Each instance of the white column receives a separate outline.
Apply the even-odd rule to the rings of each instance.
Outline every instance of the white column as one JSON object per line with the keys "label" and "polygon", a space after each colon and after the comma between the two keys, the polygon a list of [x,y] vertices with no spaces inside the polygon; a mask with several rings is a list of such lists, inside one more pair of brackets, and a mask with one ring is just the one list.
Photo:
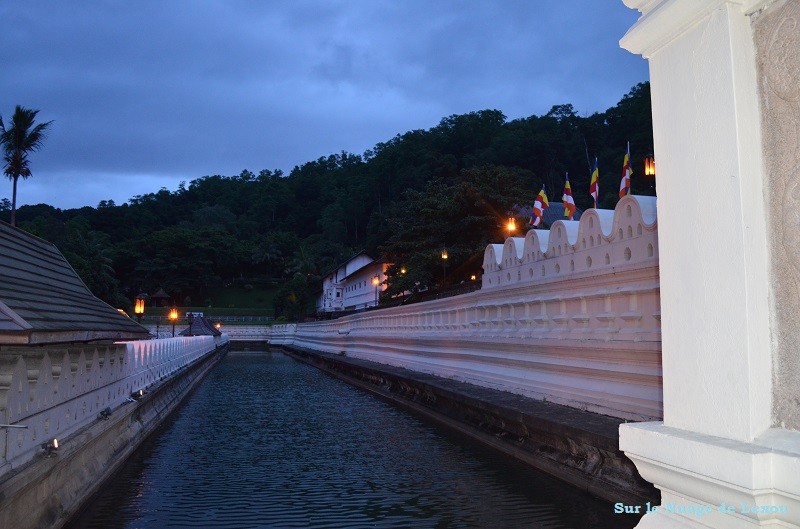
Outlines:
{"label": "white column", "polygon": [[[662,511],[646,515],[638,527],[800,527],[800,433],[772,428],[772,359],[767,232],[761,129],[755,51],[750,15],[769,1],[681,0],[623,0],[643,15],[621,41],[622,47],[649,58],[657,177],[661,297],[664,422],[622,425],[619,444],[644,476],[662,490]],[[764,507],[769,513],[748,513],[751,506]],[[688,512],[668,513],[670,507]]]}

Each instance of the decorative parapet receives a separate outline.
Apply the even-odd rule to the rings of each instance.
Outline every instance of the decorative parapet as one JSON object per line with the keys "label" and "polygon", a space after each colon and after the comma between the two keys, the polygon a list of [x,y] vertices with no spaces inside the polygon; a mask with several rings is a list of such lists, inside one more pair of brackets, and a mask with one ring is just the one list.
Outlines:
{"label": "decorative parapet", "polygon": [[271,326],[265,325],[233,325],[225,326],[224,330],[232,342],[264,342],[284,332],[277,329],[295,328],[296,324],[285,324],[283,325],[275,325]]}
{"label": "decorative parapet", "polygon": [[530,230],[524,238],[508,238],[504,245],[494,244],[487,246],[484,254],[482,290],[549,282],[618,272],[624,270],[658,265],[658,251],[656,209],[656,198],[628,195],[620,200],[615,210],[588,209],[579,221],[558,220],[547,230]]}
{"label": "decorative parapet", "polygon": [[64,439],[104,415],[129,402],[134,393],[147,388],[212,351],[229,340],[226,335],[216,338],[209,336],[176,338],[116,343],[108,345],[78,345],[50,346],[46,348],[5,347],[0,350],[0,423],[25,427],[0,429],[0,475],[29,461],[38,453],[42,444],[54,438]]}
{"label": "decorative parapet", "polygon": [[659,283],[655,198],[628,196],[621,199],[615,211],[587,210],[580,222],[556,221],[550,230],[533,230],[524,238],[510,238],[503,244],[486,247],[482,290],[448,298],[353,315],[329,321],[271,327],[269,342],[357,357],[546,400],[630,420],[647,420],[662,417],[661,345]]}

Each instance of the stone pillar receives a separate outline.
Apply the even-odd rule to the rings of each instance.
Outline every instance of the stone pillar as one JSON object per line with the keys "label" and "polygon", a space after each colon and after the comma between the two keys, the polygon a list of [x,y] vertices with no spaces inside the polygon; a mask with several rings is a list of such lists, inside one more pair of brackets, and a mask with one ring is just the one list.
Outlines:
{"label": "stone pillar", "polygon": [[[798,2],[789,0],[623,0],[643,15],[620,42],[624,48],[648,58],[650,65],[655,150],[658,172],[658,207],[664,400],[664,422],[622,425],[619,445],[636,464],[641,474],[663,491],[660,509],[644,517],[638,527],[800,527],[800,392],[797,353],[788,344],[800,342],[800,270],[799,247],[784,247],[800,240],[798,145]],[[783,197],[782,207],[776,208],[774,198]]]}

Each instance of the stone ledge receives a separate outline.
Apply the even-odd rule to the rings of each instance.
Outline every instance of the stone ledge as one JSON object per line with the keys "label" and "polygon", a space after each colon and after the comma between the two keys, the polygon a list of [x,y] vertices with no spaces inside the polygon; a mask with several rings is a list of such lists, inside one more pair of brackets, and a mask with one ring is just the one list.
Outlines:
{"label": "stone ledge", "polygon": [[501,391],[378,363],[283,345],[283,350],[295,358],[452,428],[519,460],[603,499],[614,502],[642,503],[656,500],[658,496],[654,488],[640,477],[634,466],[617,447],[618,429],[622,420]]}
{"label": "stone ledge", "polygon": [[[656,512],[646,515],[638,527],[645,528],[664,526],[665,520],[680,520],[683,526],[695,528],[707,527],[711,520],[716,528],[747,529],[755,527],[800,527],[800,433],[782,429],[770,429],[750,443],[732,440],[668,427],[660,423],[621,424],[620,431],[620,446],[627,456],[634,461],[642,476],[662,490],[661,505],[704,506],[713,508],[708,514],[700,517],[694,514],[678,516],[670,513]],[[724,512],[717,508],[723,504],[734,507],[734,512]],[[781,512],[750,511],[749,507],[761,507]]]}

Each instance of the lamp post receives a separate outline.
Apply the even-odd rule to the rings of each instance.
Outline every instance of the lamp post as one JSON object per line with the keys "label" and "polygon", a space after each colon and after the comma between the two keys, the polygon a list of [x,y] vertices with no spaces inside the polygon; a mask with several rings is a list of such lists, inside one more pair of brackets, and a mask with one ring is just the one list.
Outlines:
{"label": "lamp post", "polygon": [[375,288],[375,305],[377,308],[378,304],[378,288],[380,284],[380,279],[379,275],[375,275],[372,279],[372,283]]}
{"label": "lamp post", "polygon": [[140,293],[135,299],[134,312],[137,318],[137,322],[141,324],[141,319],[144,313],[145,305],[145,297],[146,297],[144,293]]}
{"label": "lamp post", "polygon": [[443,247],[442,252],[441,250],[441,255],[443,270],[443,277],[442,288],[444,287],[446,280],[446,267],[448,256],[449,258],[448,253],[446,247]]}
{"label": "lamp post", "polygon": [[172,336],[174,339],[175,335],[175,327],[178,317],[178,311],[176,307],[172,307],[169,312],[168,318],[172,323]]}

